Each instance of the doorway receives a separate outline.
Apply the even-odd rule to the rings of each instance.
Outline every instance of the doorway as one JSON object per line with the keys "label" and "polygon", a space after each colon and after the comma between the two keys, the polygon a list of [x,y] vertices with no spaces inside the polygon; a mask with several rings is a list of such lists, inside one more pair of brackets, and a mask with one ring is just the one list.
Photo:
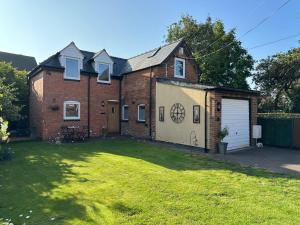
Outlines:
{"label": "doorway", "polygon": [[111,100],[107,102],[107,121],[108,133],[111,134],[118,134],[119,132],[119,102],[115,100]]}

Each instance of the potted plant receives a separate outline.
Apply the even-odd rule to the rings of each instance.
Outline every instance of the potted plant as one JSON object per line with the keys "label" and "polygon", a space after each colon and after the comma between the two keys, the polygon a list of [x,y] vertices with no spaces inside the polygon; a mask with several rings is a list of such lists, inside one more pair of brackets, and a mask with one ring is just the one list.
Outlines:
{"label": "potted plant", "polygon": [[218,144],[218,149],[220,154],[226,154],[227,150],[228,143],[224,142],[223,141],[226,136],[228,136],[229,132],[227,127],[224,127],[223,129],[218,132],[219,143]]}

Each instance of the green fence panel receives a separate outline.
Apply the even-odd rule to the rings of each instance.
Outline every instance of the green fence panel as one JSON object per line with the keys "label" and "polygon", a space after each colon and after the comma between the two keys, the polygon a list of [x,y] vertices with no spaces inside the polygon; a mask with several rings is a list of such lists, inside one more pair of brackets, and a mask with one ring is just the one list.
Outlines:
{"label": "green fence panel", "polygon": [[262,141],[264,145],[268,145],[282,147],[292,147],[293,145],[293,121],[292,119],[264,118],[258,118],[258,124],[263,126],[262,127]]}

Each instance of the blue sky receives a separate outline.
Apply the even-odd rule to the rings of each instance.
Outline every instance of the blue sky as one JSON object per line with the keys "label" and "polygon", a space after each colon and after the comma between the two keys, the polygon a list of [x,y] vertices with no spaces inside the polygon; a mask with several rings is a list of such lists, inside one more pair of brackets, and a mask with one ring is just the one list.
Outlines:
{"label": "blue sky", "polygon": [[[209,14],[214,19],[221,19],[225,24],[226,29],[236,28],[238,37],[255,25],[264,18],[269,15],[286,0],[195,0],[172,0],[168,1],[158,0],[147,1],[143,0],[111,0],[101,1],[57,0],[47,1],[25,0],[21,1],[11,0],[0,0],[0,51],[4,51],[35,56],[39,63],[52,54],[57,52],[73,40],[80,49],[92,51],[98,51],[105,48],[111,56],[130,57],[156,47],[163,44],[167,26],[179,20],[181,15],[189,14],[199,21],[204,21]],[[300,0],[291,0],[291,2],[283,8],[275,15],[257,29],[241,39],[243,46],[247,48],[294,34],[300,33]],[[249,51],[256,60],[281,51],[285,51],[293,47],[299,47],[300,36],[278,43]]]}

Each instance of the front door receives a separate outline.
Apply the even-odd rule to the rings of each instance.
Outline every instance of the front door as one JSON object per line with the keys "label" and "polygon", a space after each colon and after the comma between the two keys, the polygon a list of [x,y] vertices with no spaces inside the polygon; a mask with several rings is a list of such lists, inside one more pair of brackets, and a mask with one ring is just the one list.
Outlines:
{"label": "front door", "polygon": [[112,134],[113,133],[119,133],[119,102],[117,101],[108,101],[107,106],[107,116],[108,132]]}

